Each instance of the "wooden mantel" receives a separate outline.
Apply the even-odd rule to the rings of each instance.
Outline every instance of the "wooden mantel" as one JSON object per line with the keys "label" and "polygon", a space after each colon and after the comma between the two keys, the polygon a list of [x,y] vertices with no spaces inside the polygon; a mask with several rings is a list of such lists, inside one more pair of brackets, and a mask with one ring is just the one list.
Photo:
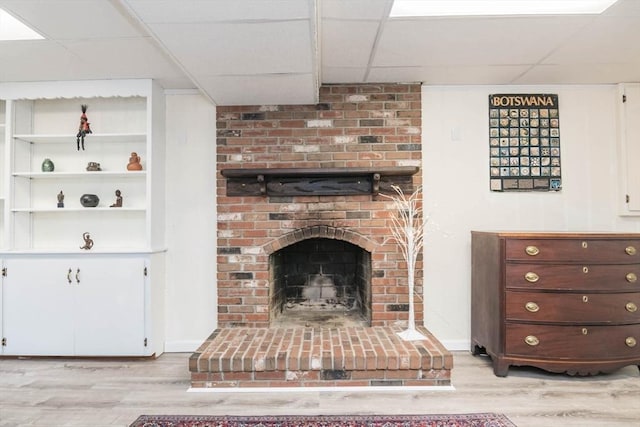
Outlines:
{"label": "wooden mantel", "polygon": [[329,196],[346,195],[379,194],[381,181],[390,184],[399,179],[403,182],[419,171],[419,167],[409,166],[391,167],[295,168],[261,168],[224,169],[220,172],[227,180],[227,196],[290,196],[323,195]]}

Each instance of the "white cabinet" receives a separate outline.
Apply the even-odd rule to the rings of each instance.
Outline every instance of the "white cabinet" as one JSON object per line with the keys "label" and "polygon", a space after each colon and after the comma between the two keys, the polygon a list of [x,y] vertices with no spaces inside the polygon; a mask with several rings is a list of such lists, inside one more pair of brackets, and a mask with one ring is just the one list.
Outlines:
{"label": "white cabinet", "polygon": [[5,142],[6,138],[5,133],[6,128],[5,119],[6,102],[2,99],[0,99],[0,153],[2,153],[2,158],[0,158],[0,249],[5,248],[4,226],[5,198],[7,190],[6,189],[5,171],[7,170],[9,163],[8,159],[5,155]]}
{"label": "white cabinet", "polygon": [[620,84],[619,89],[619,118],[618,161],[620,177],[620,192],[618,197],[620,202],[620,214],[625,215],[640,215],[640,168],[638,164],[640,157],[640,84],[635,83],[631,84]]}
{"label": "white cabinet", "polygon": [[3,325],[4,355],[140,356],[149,354],[145,326],[145,278],[146,261],[144,257],[104,255],[96,257],[80,256],[75,257],[45,256],[11,257],[5,260],[6,274],[3,281],[2,296],[5,320]]}
{"label": "white cabinet", "polygon": [[[164,126],[165,107],[163,90],[151,80],[111,80],[101,81],[0,83],[0,122],[3,126],[0,202],[1,210],[0,249],[7,273],[2,282],[2,333],[4,354],[55,355],[149,355],[163,352],[162,305],[165,242],[164,231],[164,165],[165,159]],[[76,145],[83,104],[87,106],[86,114],[92,133],[85,136],[84,149]],[[97,195],[100,200],[96,207],[84,207],[79,200],[86,194]],[[126,167],[133,152],[141,158],[142,170],[130,170]],[[52,160],[53,170],[43,168],[44,159]],[[116,207],[116,190],[122,197],[122,205]],[[88,163],[99,164],[99,168],[90,168]],[[85,237],[92,240],[87,250]]]}

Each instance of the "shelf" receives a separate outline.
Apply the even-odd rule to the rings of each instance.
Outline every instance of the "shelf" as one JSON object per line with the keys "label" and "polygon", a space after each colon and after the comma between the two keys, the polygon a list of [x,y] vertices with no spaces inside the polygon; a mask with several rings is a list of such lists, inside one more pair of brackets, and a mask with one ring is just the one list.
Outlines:
{"label": "shelf", "polygon": [[121,207],[117,208],[105,207],[96,207],[92,208],[78,207],[67,207],[63,208],[17,208],[11,209],[11,212],[22,213],[60,213],[62,214],[72,212],[103,212],[107,211],[116,213],[117,212],[144,212],[147,210],[145,208],[141,208]]}
{"label": "shelf", "polygon": [[19,177],[33,179],[61,179],[78,178],[85,179],[90,177],[99,179],[106,178],[144,178],[146,175],[146,171],[93,171],[71,172],[57,172],[15,172],[11,175],[15,177]]}
{"label": "shelf", "polygon": [[[0,122],[7,120],[0,146],[9,159],[2,158],[1,194],[7,198],[1,205],[2,244],[6,249],[37,253],[73,252],[79,236],[87,230],[98,237],[100,250],[146,248],[164,241],[164,230],[158,226],[163,216],[155,215],[156,209],[164,209],[164,199],[151,197],[151,190],[161,178],[153,173],[153,167],[163,171],[164,143],[162,138],[164,125],[164,96],[160,87],[149,81],[94,82],[76,82],[62,85],[0,84],[0,92],[8,91],[13,94],[4,105],[4,113],[0,113]],[[88,116],[93,132],[85,136],[85,150],[78,150],[76,132],[83,103],[89,105]],[[79,199],[85,194],[97,194],[101,200],[96,208],[83,207]],[[144,169],[128,171],[127,166],[133,151],[141,157]],[[49,158],[56,166],[52,172],[42,171],[42,163]],[[117,191],[121,192],[123,207],[110,207],[117,202]],[[101,170],[86,170],[91,163],[99,163]],[[57,208],[59,194],[64,194],[64,207]]]}
{"label": "shelf", "polygon": [[228,178],[254,178],[260,175],[267,177],[318,177],[341,176],[365,176],[374,174],[378,174],[382,176],[408,176],[413,175],[419,171],[419,167],[409,166],[399,166],[397,167],[354,167],[332,168],[255,168],[229,169],[225,169],[221,171],[222,175]]}
{"label": "shelf", "polygon": [[87,250],[75,249],[53,248],[24,249],[0,250],[0,255],[81,255],[85,255],[89,256],[94,255],[123,254],[129,254],[133,255],[137,254],[141,254],[145,255],[157,253],[163,253],[168,250],[165,248],[154,249],[139,247],[124,247],[120,248],[95,249]]}
{"label": "shelf", "polygon": [[256,168],[236,169],[225,169],[220,172],[227,180],[227,196],[326,196],[349,195],[375,195],[380,192],[381,186],[386,187],[396,185],[410,178],[419,171],[419,167],[409,166],[397,167],[354,167],[332,168],[282,168],[260,169]]}
{"label": "shelf", "polygon": [[[142,142],[146,142],[146,134],[142,133],[118,134],[103,134],[93,133],[86,136],[85,140],[87,144],[91,142],[110,143],[119,143]],[[66,134],[62,135],[58,134],[15,134],[13,138],[20,141],[31,143],[71,143],[75,144],[76,140],[76,135],[72,134]]]}

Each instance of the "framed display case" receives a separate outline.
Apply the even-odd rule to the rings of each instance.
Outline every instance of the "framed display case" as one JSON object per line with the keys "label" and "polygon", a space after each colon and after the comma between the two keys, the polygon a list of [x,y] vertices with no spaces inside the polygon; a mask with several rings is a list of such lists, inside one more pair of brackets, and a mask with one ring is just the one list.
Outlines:
{"label": "framed display case", "polygon": [[490,190],[495,191],[558,191],[562,188],[561,173],[560,130],[558,96],[554,94],[491,94],[489,100]]}

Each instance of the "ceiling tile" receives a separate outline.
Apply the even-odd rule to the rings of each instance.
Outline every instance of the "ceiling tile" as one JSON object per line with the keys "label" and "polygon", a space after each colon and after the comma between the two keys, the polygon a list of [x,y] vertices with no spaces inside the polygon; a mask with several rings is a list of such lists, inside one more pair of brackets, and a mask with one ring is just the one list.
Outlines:
{"label": "ceiling tile", "polygon": [[321,5],[321,11],[323,19],[372,20],[378,20],[385,17],[392,6],[393,0],[322,0]]}
{"label": "ceiling tile", "polygon": [[552,19],[538,18],[485,18],[465,19],[457,18],[437,19],[433,18],[413,20],[395,19],[388,22],[381,37],[373,62],[373,66],[462,65],[487,64],[491,65],[512,64],[531,64],[536,63],[549,54],[556,45],[570,36],[587,23],[588,18],[572,16]]}
{"label": "ceiling tile", "polygon": [[622,82],[636,82],[640,73],[640,63],[633,64],[591,64],[587,66],[577,67],[574,65],[540,65],[533,68],[516,80],[513,84],[614,84]]}
{"label": "ceiling tile", "polygon": [[618,18],[600,17],[579,31],[566,42],[562,44],[543,62],[549,64],[565,64],[572,63],[576,64],[613,63],[640,62],[640,19],[636,17],[626,17]]}
{"label": "ceiling tile", "polygon": [[503,84],[510,83],[527,70],[530,66],[496,66],[480,65],[478,66],[444,66],[422,67],[375,67],[371,69],[368,77],[368,81],[373,82],[388,82],[393,81],[398,82],[411,81],[422,82],[426,84],[438,85],[485,84]]}
{"label": "ceiling tile", "polygon": [[114,37],[133,37],[140,36],[138,30],[107,1],[101,0],[58,0],[52,1],[30,0],[1,0],[0,6],[14,15],[49,39],[59,40],[80,39],[94,39]]}
{"label": "ceiling tile", "polygon": [[216,105],[277,105],[300,104],[312,104],[317,103],[317,87],[312,74],[298,74],[294,75],[232,76],[221,76],[204,78],[200,81],[201,85],[212,97]]}
{"label": "ceiling tile", "polygon": [[272,0],[268,1],[260,0],[209,1],[197,0],[179,0],[179,5],[176,0],[124,0],[138,15],[142,20],[148,23],[193,23],[231,21],[311,19],[313,0]]}
{"label": "ceiling tile", "polygon": [[153,31],[180,62],[195,75],[286,73],[311,72],[313,62],[311,45],[313,44],[308,21],[284,21],[279,22],[205,25],[207,24],[155,24],[151,27]]}
{"label": "ceiling tile", "polygon": [[351,68],[345,67],[337,67],[323,66],[322,71],[322,79],[323,83],[342,83],[346,82],[357,83],[361,83],[365,82],[365,76],[367,71],[367,67],[355,67]]}
{"label": "ceiling tile", "polygon": [[96,79],[123,78],[176,78],[182,76],[182,71],[165,57],[160,51],[156,49],[151,40],[147,38],[138,37],[134,38],[103,40],[92,40],[74,41],[66,43],[67,49],[78,57],[84,57],[87,52],[91,52],[91,60],[86,66],[87,78]]}
{"label": "ceiling tile", "polygon": [[0,42],[0,53],[2,60],[2,66],[0,66],[0,82],[14,81],[18,82],[40,80],[67,80],[75,78],[81,78],[90,64],[84,57],[75,55],[57,42],[43,40],[45,41],[25,41],[20,43],[10,42]]}
{"label": "ceiling tile", "polygon": [[332,21],[330,20],[323,23],[322,34],[322,64],[328,66],[335,66],[348,67],[359,66],[366,67],[368,63],[371,51],[373,47],[378,27],[377,22],[355,21]]}

